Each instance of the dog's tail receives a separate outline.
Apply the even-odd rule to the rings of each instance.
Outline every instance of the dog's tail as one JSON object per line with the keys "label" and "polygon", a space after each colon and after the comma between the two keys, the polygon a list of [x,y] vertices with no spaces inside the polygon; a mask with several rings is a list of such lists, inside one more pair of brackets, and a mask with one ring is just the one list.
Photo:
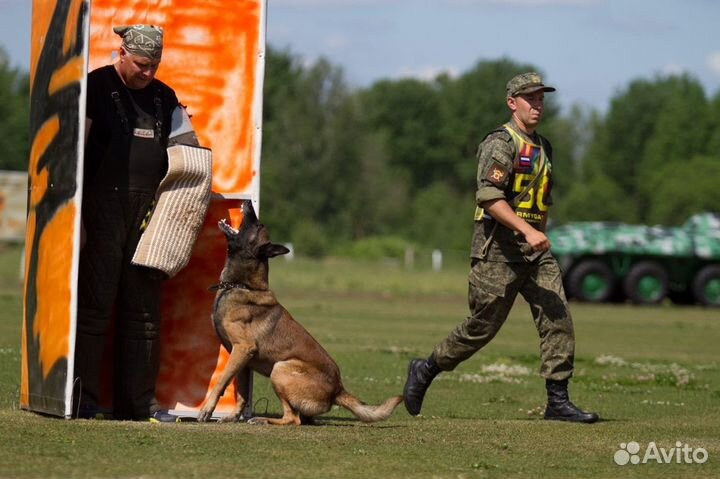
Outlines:
{"label": "dog's tail", "polygon": [[376,406],[367,405],[363,403],[356,397],[344,390],[334,399],[336,404],[349,410],[359,419],[363,422],[376,422],[385,420],[392,414],[394,410],[403,400],[403,396],[393,396],[380,405]]}

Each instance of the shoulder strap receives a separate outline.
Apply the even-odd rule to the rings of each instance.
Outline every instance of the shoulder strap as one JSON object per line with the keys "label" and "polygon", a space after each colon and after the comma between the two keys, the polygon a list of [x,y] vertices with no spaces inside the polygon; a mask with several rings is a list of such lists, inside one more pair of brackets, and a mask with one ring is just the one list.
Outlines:
{"label": "shoulder strap", "polygon": [[124,107],[120,98],[119,92],[115,91],[111,91],[111,96],[114,102],[117,112],[120,117],[121,122],[123,126],[123,130],[124,130],[126,134],[130,132],[129,121],[125,111]]}
{"label": "shoulder strap", "polygon": [[539,165],[538,172],[532,180],[526,186],[520,193],[516,195],[510,203],[513,208],[518,206],[520,202],[524,200],[529,191],[535,187],[543,176],[545,165],[545,155],[541,155],[540,163]]}
{"label": "shoulder strap", "polygon": [[162,98],[162,92],[160,87],[156,85],[154,100],[156,120],[155,127],[155,135],[158,142],[163,143],[162,139],[163,129],[163,121]]}
{"label": "shoulder strap", "polygon": [[552,158],[552,146],[547,138],[540,134],[537,135],[540,140],[541,145],[545,151],[546,154],[549,160],[553,159]]}
{"label": "shoulder strap", "polygon": [[120,118],[125,133],[130,134],[130,127],[128,118],[118,90],[115,84],[113,84],[112,76],[115,72],[109,71],[105,76],[105,81],[107,85],[111,92],[111,97],[115,106],[115,108]]}

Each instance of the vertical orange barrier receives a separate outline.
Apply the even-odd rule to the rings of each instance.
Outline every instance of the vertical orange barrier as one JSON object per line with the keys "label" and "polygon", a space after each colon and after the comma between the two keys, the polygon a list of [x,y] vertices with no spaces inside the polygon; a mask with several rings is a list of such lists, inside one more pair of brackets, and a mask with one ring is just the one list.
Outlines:
{"label": "vertical orange barrier", "polygon": [[[194,415],[222,370],[227,356],[215,335],[210,318],[214,296],[207,288],[217,282],[224,262],[226,243],[216,225],[220,219],[229,218],[229,210],[239,207],[239,199],[252,199],[257,211],[259,199],[261,124],[265,37],[265,0],[93,0],[91,8],[89,62],[91,70],[112,62],[122,40],[111,31],[113,26],[142,23],[160,26],[165,29],[163,59],[157,76],[175,90],[180,101],[186,105],[201,144],[213,150],[213,190],[216,195],[188,266],[163,286],[163,306],[161,367],[157,385],[158,400],[169,410]],[[221,415],[235,406],[234,391],[230,386],[215,411]]]}
{"label": "vertical orange barrier", "polygon": [[84,122],[85,55],[87,43],[87,22],[88,2],[84,0],[33,0],[30,73],[31,104],[30,123],[31,152],[28,163],[29,187],[25,249],[25,270],[20,406],[24,409],[62,416],[69,416],[72,390],[71,357],[73,351],[77,265],[79,249],[79,227],[81,164]]}

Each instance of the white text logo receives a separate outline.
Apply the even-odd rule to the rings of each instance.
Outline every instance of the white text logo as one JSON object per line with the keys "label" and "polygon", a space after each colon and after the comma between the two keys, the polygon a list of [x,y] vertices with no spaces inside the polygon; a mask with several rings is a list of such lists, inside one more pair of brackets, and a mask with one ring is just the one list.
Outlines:
{"label": "white text logo", "polygon": [[641,454],[641,447],[639,443],[633,441],[620,444],[620,449],[615,452],[614,457],[615,464],[622,466],[630,464],[632,465],[645,464],[649,462],[655,462],[659,464],[666,464],[670,463],[683,464],[704,464],[708,459],[708,454],[705,448],[693,448],[679,441],[676,442],[674,447],[667,448],[658,446],[655,442],[650,442],[647,446],[643,454]]}

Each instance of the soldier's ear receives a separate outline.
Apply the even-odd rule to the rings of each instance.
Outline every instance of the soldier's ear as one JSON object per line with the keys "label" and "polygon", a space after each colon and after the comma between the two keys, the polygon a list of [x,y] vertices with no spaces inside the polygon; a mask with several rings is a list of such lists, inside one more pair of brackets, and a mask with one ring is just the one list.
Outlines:
{"label": "soldier's ear", "polygon": [[283,255],[289,253],[289,249],[285,246],[278,244],[268,243],[261,246],[259,250],[259,254],[264,257],[271,258],[279,255]]}

